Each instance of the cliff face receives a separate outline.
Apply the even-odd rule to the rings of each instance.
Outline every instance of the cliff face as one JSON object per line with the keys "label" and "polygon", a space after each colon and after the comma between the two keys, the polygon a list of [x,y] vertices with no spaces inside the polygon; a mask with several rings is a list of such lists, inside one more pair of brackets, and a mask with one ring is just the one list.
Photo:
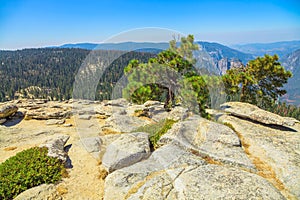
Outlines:
{"label": "cliff face", "polygon": [[298,106],[300,105],[300,88],[299,84],[300,80],[300,49],[297,50],[287,55],[280,60],[282,60],[282,64],[286,69],[291,71],[293,74],[293,76],[289,79],[287,84],[285,86],[286,91],[287,89],[287,94],[284,99],[288,102],[290,102]]}
{"label": "cliff face", "polygon": [[226,71],[233,68],[241,67],[243,65],[241,61],[234,59],[223,58],[217,62],[217,68],[219,69],[220,73],[220,75],[222,75],[226,74]]}
{"label": "cliff face", "polygon": [[[177,106],[170,112],[164,111],[162,103],[149,101],[142,105],[129,104],[124,98],[105,102],[79,101],[51,102],[32,100],[22,100],[1,104],[1,108],[10,108],[6,105],[14,105],[18,107],[18,112],[5,117],[6,122],[0,125],[0,162],[27,148],[45,143],[59,137],[69,139],[65,146],[70,177],[55,185],[43,185],[26,191],[19,195],[18,199],[28,199],[32,197],[39,199],[52,198],[59,199],[78,199],[82,198],[99,199],[213,199],[221,198],[226,199],[295,199],[300,198],[300,155],[300,125],[297,120],[283,117],[267,112],[249,104],[235,102],[222,105],[222,110],[207,110],[215,119],[210,121],[193,114],[183,107]],[[140,127],[150,127],[168,118],[177,121],[157,142],[158,148],[154,150],[150,148],[149,133],[137,131]]]}

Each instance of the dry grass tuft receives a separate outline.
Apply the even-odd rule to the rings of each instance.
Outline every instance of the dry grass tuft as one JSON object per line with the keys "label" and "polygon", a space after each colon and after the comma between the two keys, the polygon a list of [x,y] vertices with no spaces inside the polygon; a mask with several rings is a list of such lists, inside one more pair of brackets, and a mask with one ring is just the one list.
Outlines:
{"label": "dry grass tuft", "polygon": [[68,188],[67,190],[66,186],[62,185],[59,185],[56,189],[57,191],[60,196],[68,193]]}
{"label": "dry grass tuft", "polygon": [[101,133],[104,135],[115,134],[121,134],[121,132],[116,131],[109,128],[103,128]]}
{"label": "dry grass tuft", "polygon": [[108,173],[105,168],[101,165],[99,171],[99,173],[98,178],[103,180],[107,177]]}
{"label": "dry grass tuft", "polygon": [[14,146],[11,147],[8,147],[4,148],[4,151],[12,151],[18,148]]}
{"label": "dry grass tuft", "polygon": [[69,178],[70,176],[68,171],[66,170],[68,169],[63,168],[61,173],[63,178]]}

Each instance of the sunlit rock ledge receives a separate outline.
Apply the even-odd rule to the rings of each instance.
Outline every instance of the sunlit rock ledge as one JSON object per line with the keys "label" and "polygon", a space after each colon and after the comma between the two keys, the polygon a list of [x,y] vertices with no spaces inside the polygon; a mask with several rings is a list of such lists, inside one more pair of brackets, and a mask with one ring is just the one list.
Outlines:
{"label": "sunlit rock ledge", "polygon": [[[296,119],[286,118],[262,110],[255,106],[248,104],[237,102],[226,103],[221,106],[222,110],[208,110],[212,117],[210,121],[190,112],[185,108],[178,106],[168,113],[160,102],[150,101],[142,105],[137,105],[130,103],[123,99],[102,102],[92,101],[76,101],[72,100],[60,102],[41,100],[18,100],[0,103],[0,163],[22,150],[41,145],[58,137],[64,137],[70,139],[64,145],[64,151],[59,153],[68,163],[69,178],[65,178],[55,185],[42,185],[19,194],[18,199],[45,199],[53,197],[57,199],[78,199],[82,198],[97,199],[212,199],[300,199],[300,124]],[[152,137],[147,131],[141,132],[140,128],[157,124],[166,119],[176,121],[157,142],[157,148],[153,149],[148,139]]]}

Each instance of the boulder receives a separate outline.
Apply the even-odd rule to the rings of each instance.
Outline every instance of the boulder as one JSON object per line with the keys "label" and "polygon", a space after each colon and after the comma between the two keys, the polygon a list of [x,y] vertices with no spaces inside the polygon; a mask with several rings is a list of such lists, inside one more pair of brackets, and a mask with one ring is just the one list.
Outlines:
{"label": "boulder", "polygon": [[236,102],[228,102],[221,105],[221,109],[231,114],[231,115],[246,119],[248,119],[261,123],[275,125],[283,125],[292,126],[294,125],[296,121],[294,119],[292,120],[289,118],[282,117],[278,115],[261,109],[254,105],[248,103]]}
{"label": "boulder", "polygon": [[184,120],[190,116],[191,114],[188,109],[183,107],[177,106],[175,106],[168,114],[167,118],[170,119],[177,121]]}
{"label": "boulder", "polygon": [[254,199],[284,199],[282,195],[267,181],[258,175],[234,168],[208,164],[199,157],[192,154],[174,145],[165,145],[154,152],[147,160],[140,162],[128,167],[117,170],[107,176],[105,182],[104,200],[125,199],[149,199],[153,200],[164,199]]}
{"label": "boulder", "polygon": [[163,105],[154,105],[156,106],[151,106],[147,107],[148,109],[148,114],[151,118],[153,121],[158,122],[167,118],[169,113],[169,112],[166,111]]}
{"label": "boulder", "polygon": [[67,159],[67,154],[64,149],[64,147],[66,143],[70,137],[71,136],[65,135],[57,135],[52,138],[47,140],[42,144],[41,143],[40,147],[47,147],[48,149],[48,156],[55,157],[65,162]]}
{"label": "boulder", "polygon": [[1,106],[0,109],[0,119],[3,118],[9,117],[13,115],[18,111],[18,107],[15,105],[3,105],[5,106]]}
{"label": "boulder", "polygon": [[187,120],[179,122],[173,125],[171,129],[167,133],[162,136],[158,142],[159,145],[169,144],[173,144],[178,145],[188,151],[194,152],[200,155],[204,158],[207,158],[217,162],[220,162],[224,164],[242,167],[246,168],[250,170],[255,171],[255,167],[249,159],[244,151],[241,147],[241,143],[238,137],[234,131],[228,127],[224,125],[207,120],[197,115],[190,117]]}
{"label": "boulder", "polygon": [[81,142],[82,142],[85,148],[89,153],[96,152],[100,152],[101,148],[102,141],[101,140],[99,137],[90,137],[86,138],[81,138]]}
{"label": "boulder", "polygon": [[109,128],[115,131],[116,132],[126,133],[135,131],[138,127],[146,125],[150,123],[149,121],[142,119],[141,118],[125,114],[120,111],[121,112],[113,113],[105,122],[104,128]]}
{"label": "boulder", "polygon": [[51,200],[61,200],[62,198],[58,193],[54,184],[43,184],[29,189],[23,192],[16,197],[15,200],[46,200],[44,199]]}
{"label": "boulder", "polygon": [[59,108],[52,109],[38,108],[40,109],[33,110],[29,110],[26,112],[25,119],[29,120],[30,119],[44,120],[53,119],[57,119],[68,118],[71,114],[71,112],[70,111],[58,109]]}
{"label": "boulder", "polygon": [[150,150],[149,137],[147,133],[138,132],[134,133],[123,134],[117,139],[108,145],[106,151],[103,156],[102,161],[103,166],[105,167],[108,172],[111,172],[118,169],[129,166],[142,160],[148,158],[150,154]]}

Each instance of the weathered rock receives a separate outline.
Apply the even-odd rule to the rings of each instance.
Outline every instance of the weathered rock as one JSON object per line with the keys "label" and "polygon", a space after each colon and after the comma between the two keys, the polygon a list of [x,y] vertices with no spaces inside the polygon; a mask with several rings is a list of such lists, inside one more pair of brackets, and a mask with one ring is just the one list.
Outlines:
{"label": "weathered rock", "polygon": [[145,116],[147,115],[143,115],[143,113],[146,114],[147,112],[147,108],[143,105],[130,105],[132,106],[128,106],[126,109],[126,110],[124,109],[122,109],[126,111],[125,112],[129,115],[132,115],[137,116],[137,114],[141,114],[144,116]]}
{"label": "weathered rock", "polygon": [[66,143],[70,137],[71,136],[65,135],[58,135],[46,141],[42,144],[41,143],[40,147],[47,147],[48,149],[48,156],[55,157],[63,161],[66,161],[67,159],[67,155],[65,151],[64,152],[64,147]]}
{"label": "weathered rock", "polygon": [[73,126],[73,125],[69,123],[67,124],[62,125],[65,127],[69,127]]}
{"label": "weathered rock", "polygon": [[3,105],[5,106],[1,106],[0,109],[0,119],[3,118],[9,117],[16,113],[18,111],[18,107],[15,105]]}
{"label": "weathered rock", "polygon": [[38,108],[40,109],[33,110],[29,110],[26,112],[25,119],[29,120],[31,119],[44,120],[53,119],[57,119],[68,118],[71,114],[71,112],[70,111],[66,111],[59,109],[54,109]]}
{"label": "weathered rock", "polygon": [[123,199],[149,199],[153,200],[164,199],[234,199],[238,198],[243,199],[284,199],[282,195],[267,181],[257,175],[234,168],[229,168],[222,166],[206,164],[201,158],[189,153],[178,147],[173,145],[165,145],[153,153],[147,160],[140,162],[128,167],[117,170],[107,176],[105,180],[105,187],[104,200]]}
{"label": "weathered rock", "polygon": [[149,100],[147,101],[143,104],[145,107],[156,106],[163,104],[162,103],[158,101],[155,101]]}
{"label": "weathered rock", "polygon": [[239,134],[243,145],[247,152],[249,157],[252,159],[256,166],[259,174],[260,174],[282,190],[282,193],[289,199],[300,198],[300,131],[300,125],[298,124],[294,125],[293,128],[276,127],[270,127],[250,121],[245,120],[232,116],[224,115],[219,117],[219,121],[230,124]]}
{"label": "weathered rock", "polygon": [[106,135],[103,135],[99,136],[102,142],[102,145],[107,146],[122,136],[124,134],[110,134]]}
{"label": "weathered rock", "polygon": [[[62,183],[68,189],[68,193],[63,196],[67,199],[83,199],[88,196],[94,199],[102,199],[102,186],[98,178],[104,178],[107,174],[106,169],[103,165],[97,166],[96,161],[93,157],[102,159],[104,154],[109,152],[112,145],[114,154],[125,156],[117,162],[126,163],[123,167],[111,170],[105,181],[105,199],[241,199],[283,199],[279,192],[287,199],[299,199],[300,156],[299,141],[300,122],[292,118],[275,118],[276,124],[269,113],[265,112],[269,118],[264,122],[257,116],[250,118],[242,116],[236,117],[227,110],[223,111],[209,110],[210,114],[223,123],[228,122],[227,126],[203,119],[195,115],[189,116],[188,110],[178,105],[167,113],[160,102],[149,102],[144,105],[133,105],[123,100],[116,100],[104,102],[82,102],[74,101],[75,107],[70,102],[47,102],[32,100],[18,100],[0,105],[15,104],[22,113],[29,113],[29,119],[65,119],[64,115],[77,114],[66,123],[72,123],[74,127],[66,129],[65,124],[60,126],[46,126],[46,122],[34,121],[20,121],[16,126],[7,124],[17,118],[22,118],[15,113],[4,126],[0,126],[0,163],[24,148],[38,145],[47,138],[55,137],[59,133],[71,135],[72,139],[72,145],[69,154],[73,167],[70,171],[70,179],[63,179]],[[125,149],[126,153],[135,148],[134,143],[126,142],[131,140],[130,133],[122,134],[111,134],[135,131],[138,127],[167,118],[179,120],[159,141],[160,147],[153,152],[148,158],[138,161],[117,150]],[[48,144],[48,146],[59,146],[55,157],[67,158],[64,149],[65,142],[63,144]],[[249,114],[249,105],[241,107],[236,112]],[[82,147],[79,138],[83,139],[82,143],[87,144],[90,155]],[[90,120],[79,119],[79,114],[92,116]],[[12,151],[7,151],[7,147],[18,147]],[[105,159],[111,161],[110,155]],[[141,154],[148,152],[140,150]],[[283,125],[278,124],[281,119]],[[40,197],[33,196],[33,200]],[[98,136],[102,133],[107,135]],[[103,117],[99,120],[98,116]]]}
{"label": "weathered rock", "polygon": [[[202,165],[206,162],[192,154],[185,151],[176,146],[172,145],[165,145],[152,153],[152,154],[148,159],[125,168],[120,169],[115,171],[107,176],[105,180],[105,187],[104,198],[105,200],[116,199],[125,199],[126,195],[137,186],[142,183],[146,183],[147,181],[146,177],[157,172],[158,175],[162,175],[161,171],[165,170],[167,172],[168,168],[180,168],[181,166],[196,165]],[[170,175],[173,177],[176,177],[177,173],[170,171]]]}
{"label": "weathered rock", "polygon": [[7,121],[4,117],[3,119],[0,119],[0,125],[3,124]]}
{"label": "weathered rock", "polygon": [[55,119],[61,119],[70,117],[72,114],[71,109],[72,111],[72,106],[71,104],[67,104],[64,102],[53,101],[39,100],[27,99],[29,100],[18,100],[16,104],[21,109],[19,110],[25,114],[25,119],[29,120],[32,119],[42,120]]}
{"label": "weathered rock", "polygon": [[285,125],[289,126],[293,126],[297,123],[300,123],[299,121],[294,118],[288,117],[284,117],[285,121]]}
{"label": "weathered rock", "polygon": [[159,140],[158,144],[162,145],[172,143],[180,146],[189,151],[196,152],[200,155],[222,163],[247,168],[251,170],[255,170],[254,166],[247,156],[244,151],[241,147],[240,141],[238,137],[231,129],[226,126],[205,119],[196,115],[191,117],[184,121],[174,124],[172,128],[164,135]]}
{"label": "weathered rock", "polygon": [[127,134],[123,134],[117,139],[107,146],[106,152],[105,153],[102,159],[102,163],[105,168],[106,168],[108,172],[111,172],[118,169],[129,166],[142,160],[149,157],[150,153],[150,149],[149,138],[148,134],[144,133],[129,133]]}
{"label": "weathered rock", "polygon": [[92,116],[90,115],[79,115],[79,117],[77,118],[85,120],[90,120]]}
{"label": "weathered rock", "polygon": [[85,148],[89,153],[94,152],[99,152],[101,150],[101,146],[102,142],[100,138],[98,137],[89,137],[87,138],[81,138],[81,142],[82,142]]}
{"label": "weathered rock", "polygon": [[167,117],[169,119],[176,120],[174,121],[184,120],[190,116],[192,114],[187,110],[189,109],[185,108],[179,106],[175,106],[169,113]]}
{"label": "weathered rock", "polygon": [[112,107],[113,106],[106,106],[102,104],[98,105],[97,104],[94,108],[94,112],[95,110],[96,114],[102,115],[107,117],[111,116],[113,112]]}
{"label": "weathered rock", "polygon": [[111,117],[109,117],[105,122],[105,126],[103,127],[108,127],[116,132],[128,133],[129,132],[135,131],[138,127],[146,125],[150,123],[149,121],[141,119],[141,118],[125,114],[119,113],[113,113]]}
{"label": "weathered rock", "polygon": [[163,105],[158,105],[156,106],[152,106],[148,107],[149,112],[148,110],[149,115],[153,121],[158,122],[167,118],[169,114],[170,113],[166,111]]}
{"label": "weathered rock", "polygon": [[111,106],[120,107],[125,107],[129,105],[129,103],[126,99],[122,98],[118,99],[114,99],[109,101],[104,105],[108,106],[107,105]]}
{"label": "weathered rock", "polygon": [[256,121],[257,122],[266,124],[281,125],[293,126],[295,124],[295,120],[290,120],[292,119],[282,117],[278,115],[261,109],[254,105],[246,103],[238,102],[228,102],[221,105],[221,108],[233,115],[239,117]]}
{"label": "weathered rock", "polygon": [[50,119],[46,121],[46,125],[60,125],[65,123],[65,119],[60,119],[62,120],[58,119]]}
{"label": "weathered rock", "polygon": [[51,200],[61,200],[62,198],[58,193],[54,184],[43,184],[29,189],[23,192],[16,197],[15,200],[46,200],[44,199]]}

